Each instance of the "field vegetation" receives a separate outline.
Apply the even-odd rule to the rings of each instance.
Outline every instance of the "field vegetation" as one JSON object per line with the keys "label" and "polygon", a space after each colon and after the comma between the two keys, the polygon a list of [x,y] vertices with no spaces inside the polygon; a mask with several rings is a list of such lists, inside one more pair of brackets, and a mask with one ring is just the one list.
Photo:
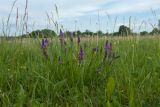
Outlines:
{"label": "field vegetation", "polygon": [[[160,41],[158,36],[142,37],[129,37],[99,38],[98,43],[96,38],[82,38],[79,44],[78,39],[74,38],[72,43],[69,38],[65,39],[66,45],[62,46],[58,39],[59,38],[48,39],[48,43],[47,48],[41,47],[41,39],[17,39],[9,40],[1,39],[0,46],[0,94],[0,106],[18,106],[16,107],[25,106],[33,107],[60,106],[65,106],[72,107],[78,106],[82,107],[87,106],[107,106],[120,107],[124,106],[137,107],[156,107],[160,106],[160,71],[159,73],[160,67],[159,63],[160,55]],[[112,53],[115,57],[108,57],[104,60],[106,52],[105,51],[106,39],[112,44]],[[84,56],[80,63],[79,57],[80,49],[82,47]],[[47,55],[47,58],[44,53],[45,51]]]}
{"label": "field vegetation", "polygon": [[[84,31],[76,30],[71,32],[64,29],[58,20],[52,20],[52,18],[47,12],[46,14],[49,22],[52,22],[54,29],[45,29],[33,31],[28,31],[28,0],[26,0],[26,5],[24,15],[21,22],[20,21],[17,7],[16,26],[15,25],[16,31],[11,35],[10,17],[17,1],[15,0],[12,7],[7,20],[2,20],[2,33],[0,37],[0,107],[160,107],[160,21],[158,26],[149,23],[153,28],[150,32],[146,31],[141,31],[140,29],[144,23],[144,21],[142,22],[138,32],[133,32],[133,29],[129,26],[121,25],[117,31],[109,33],[110,32],[103,32],[99,29],[96,33],[88,30]],[[55,5],[57,16],[59,16],[57,5]],[[129,25],[131,25],[131,16],[129,20]],[[155,12],[153,12],[153,16],[156,17]]]}

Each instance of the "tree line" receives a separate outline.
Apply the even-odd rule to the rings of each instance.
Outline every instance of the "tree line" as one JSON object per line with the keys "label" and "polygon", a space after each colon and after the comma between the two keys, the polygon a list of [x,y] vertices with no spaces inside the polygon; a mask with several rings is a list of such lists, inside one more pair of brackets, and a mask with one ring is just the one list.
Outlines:
{"label": "tree line", "polygon": [[[73,36],[75,36],[79,35],[83,37],[88,36],[98,36],[96,35],[101,36],[125,36],[134,35],[132,36],[137,35],[145,36],[154,35],[160,35],[160,29],[156,28],[152,28],[154,29],[150,32],[145,31],[141,31],[140,33],[133,32],[130,28],[124,25],[121,25],[119,28],[118,32],[108,33],[104,33],[100,30],[96,32],[94,32],[87,30],[83,32],[79,31],[79,30],[74,32],[68,31],[66,31],[64,32],[66,36],[69,36],[72,32]],[[29,33],[21,35],[20,37],[28,38],[26,37],[37,38],[37,37],[41,38],[45,37],[46,38],[51,38],[57,36],[57,35],[53,30],[47,29],[42,29],[44,30],[39,30],[33,31]]]}

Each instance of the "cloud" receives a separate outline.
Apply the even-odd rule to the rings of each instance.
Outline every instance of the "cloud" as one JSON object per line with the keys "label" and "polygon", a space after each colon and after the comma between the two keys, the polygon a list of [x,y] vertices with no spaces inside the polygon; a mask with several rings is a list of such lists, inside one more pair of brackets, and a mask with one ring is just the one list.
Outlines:
{"label": "cloud", "polygon": [[131,12],[130,13],[134,12],[138,13],[139,12],[149,11],[151,8],[155,9],[159,7],[160,3],[160,1],[156,0],[155,1],[151,0],[146,0],[148,1],[144,0],[134,0],[130,1],[124,0],[120,2],[115,4],[116,5],[112,5],[112,8],[109,8],[108,11],[110,14],[120,14],[127,13]]}
{"label": "cloud", "polygon": [[[79,19],[82,25],[86,25],[86,27],[90,27],[86,23],[86,17],[93,17],[97,16],[99,10],[101,16],[107,15],[106,14],[106,12],[110,14],[111,15],[116,15],[127,16],[125,15],[129,13],[131,14],[136,13],[134,14],[140,13],[142,14],[140,18],[146,17],[145,14],[146,11],[150,11],[152,9],[150,8],[157,9],[158,9],[160,4],[160,0],[28,0],[28,9],[29,19],[28,24],[31,25],[35,22],[37,26],[44,26],[48,23],[47,21],[47,17],[46,12],[56,20],[57,17],[55,9],[55,4],[57,5],[59,13],[60,19],[66,26],[67,27],[72,28],[75,26],[73,25],[68,25],[71,24],[67,21],[72,21],[73,23],[75,19]],[[2,18],[7,19],[9,13],[12,5],[13,0],[1,0],[0,3],[0,20],[2,20]],[[17,2],[14,8],[11,18],[10,22],[15,24],[16,14],[16,10],[18,7],[19,11],[19,18],[22,18],[24,14],[24,11],[26,0],[17,0]],[[98,19],[94,18],[93,19],[92,21],[96,23]],[[52,11],[53,15],[53,17],[51,14]],[[103,20],[101,23],[104,24]],[[122,23],[122,20],[121,22],[118,23]]]}
{"label": "cloud", "polygon": [[[66,18],[73,18],[81,16],[83,16],[87,15],[86,12],[96,10],[100,8],[103,4],[111,2],[116,0],[107,0],[109,1],[103,0],[78,0],[80,1],[74,0],[53,0],[55,1],[49,0],[28,0],[28,9],[29,19],[29,23],[34,23],[34,22],[39,25],[46,25],[47,19],[46,11],[47,12],[48,12],[51,17],[51,12],[53,12],[53,16],[55,20],[56,18],[56,14],[54,5],[56,4],[58,7],[59,14],[60,18],[60,20],[62,20]],[[8,19],[7,18],[10,12],[12,5],[12,3],[15,1],[13,0],[1,0],[0,3],[0,4],[4,4],[0,6],[0,15],[1,19],[0,20],[4,19]],[[10,22],[13,23],[15,23],[16,15],[16,11],[18,7],[19,13],[19,18],[22,18],[24,14],[24,12],[26,0],[17,0],[17,1],[12,13]]]}
{"label": "cloud", "polygon": [[58,2],[54,2],[58,5],[59,12],[62,19],[63,18],[74,17],[87,15],[86,13],[90,11],[99,10],[97,9],[101,8],[101,5],[115,1],[116,0],[106,0],[108,1],[104,0],[78,0],[80,1],[74,0],[59,0]]}
{"label": "cloud", "polygon": [[[112,15],[113,14],[122,14],[132,12],[141,12],[150,10],[152,8],[158,8],[159,4],[160,6],[160,1],[156,0],[106,0],[78,0],[80,1],[74,0],[53,0],[55,1],[47,0],[37,0],[39,1],[33,0],[28,0],[28,2],[29,14],[32,19],[40,20],[41,21],[46,15],[45,13],[46,11],[50,13],[51,11],[54,13],[54,17],[56,15],[55,11],[54,4],[57,4],[59,12],[60,18],[70,18],[88,15],[97,14],[98,11],[100,10],[102,14],[101,15],[105,14],[107,12]],[[10,0],[6,0],[4,1],[0,1],[0,4],[5,4],[0,6],[0,12],[1,12],[0,16],[5,16],[8,12],[8,15],[11,7],[11,3]],[[17,2],[15,8],[19,8],[21,14],[23,15],[25,4],[25,0],[17,0]],[[16,11],[14,10],[13,14],[16,14]]]}
{"label": "cloud", "polygon": [[[156,0],[120,0],[118,1],[118,0],[111,3],[107,4],[99,9],[101,13],[101,15],[106,15],[106,13],[110,14],[111,15],[120,15],[130,13],[130,14],[137,13],[142,13],[143,15],[143,12],[151,11],[151,9],[159,9],[160,1]],[[88,13],[93,14],[97,14],[98,9],[97,11],[91,11]]]}

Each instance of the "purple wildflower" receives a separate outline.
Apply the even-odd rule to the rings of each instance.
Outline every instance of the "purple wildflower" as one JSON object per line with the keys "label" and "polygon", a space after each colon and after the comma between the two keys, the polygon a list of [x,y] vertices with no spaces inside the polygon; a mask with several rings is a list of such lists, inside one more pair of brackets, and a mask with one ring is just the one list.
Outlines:
{"label": "purple wildflower", "polygon": [[47,59],[48,59],[48,55],[47,50],[49,45],[49,41],[46,39],[42,39],[42,41],[41,45],[42,51],[44,55],[46,58]]}
{"label": "purple wildflower", "polygon": [[107,57],[108,59],[112,58],[113,54],[112,56],[113,52],[112,54],[112,44],[108,42],[108,41],[107,39],[105,46],[105,53],[103,61],[104,62]]}
{"label": "purple wildflower", "polygon": [[79,63],[83,63],[82,62],[84,58],[84,52],[82,48],[83,47],[80,47],[79,56],[78,57]]}
{"label": "purple wildflower", "polygon": [[107,39],[105,46],[105,56],[109,58],[110,57],[112,56],[112,44],[108,42],[108,41]]}
{"label": "purple wildflower", "polygon": [[64,34],[60,28],[60,33],[59,37],[61,45],[62,47],[64,44]]}
{"label": "purple wildflower", "polygon": [[64,34],[60,28],[60,36],[59,34],[60,38],[64,38]]}
{"label": "purple wildflower", "polygon": [[47,39],[42,39],[42,45],[41,43],[42,49],[48,48],[49,43]]}
{"label": "purple wildflower", "polygon": [[80,44],[80,40],[81,42],[80,37],[78,34],[78,40],[77,41],[79,47]]}

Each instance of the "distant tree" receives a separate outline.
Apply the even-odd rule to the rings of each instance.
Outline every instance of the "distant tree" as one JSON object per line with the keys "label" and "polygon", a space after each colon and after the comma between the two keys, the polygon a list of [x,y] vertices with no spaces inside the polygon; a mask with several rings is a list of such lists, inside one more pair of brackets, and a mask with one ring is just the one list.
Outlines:
{"label": "distant tree", "polygon": [[131,35],[134,36],[139,35],[135,32],[132,32]]}
{"label": "distant tree", "polygon": [[[67,37],[69,37],[71,33],[70,31],[65,31],[67,32],[64,32]],[[73,33],[73,32],[72,31],[72,33]]]}
{"label": "distant tree", "polygon": [[149,34],[147,31],[144,31],[140,32],[141,37],[142,36],[145,36]]}
{"label": "distant tree", "polygon": [[150,32],[151,35],[155,35],[160,34],[160,30],[157,28],[155,28],[151,31],[153,32]]}
{"label": "distant tree", "polygon": [[89,30],[87,30],[85,31],[88,36],[91,36],[93,33]]}
{"label": "distant tree", "polygon": [[93,36],[96,36],[98,34],[95,32],[94,31]]}
{"label": "distant tree", "polygon": [[121,36],[129,36],[127,35],[131,34],[131,29],[129,27],[122,25],[119,27],[119,32],[117,33]]}
{"label": "distant tree", "polygon": [[73,34],[74,37],[78,35],[82,36],[80,35],[82,34],[81,31],[77,30],[79,31],[74,31]]}
{"label": "distant tree", "polygon": [[100,30],[98,31],[97,32],[98,36],[103,36],[103,32]]}
{"label": "distant tree", "polygon": [[77,35],[81,35],[81,31],[79,29],[77,32]]}
{"label": "distant tree", "polygon": [[42,38],[42,34],[40,30],[35,30],[37,31],[33,31],[27,35],[26,34],[23,36],[27,37],[29,35],[30,38],[34,38],[38,37]]}
{"label": "distant tree", "polygon": [[111,36],[119,36],[119,32],[115,32],[111,34],[113,35]]}
{"label": "distant tree", "polygon": [[54,31],[47,29],[43,29],[42,31],[41,29],[41,34],[42,32],[43,36],[47,38],[48,37],[52,37],[56,36],[56,33]]}
{"label": "distant tree", "polygon": [[108,32],[104,34],[105,36],[109,36],[109,33]]}
{"label": "distant tree", "polygon": [[44,29],[42,30],[38,30],[30,32],[32,33],[23,34],[22,37],[26,38],[30,37],[28,38],[37,38],[37,37],[41,38],[45,37],[46,38],[51,38],[57,35],[56,34],[54,31],[48,29]]}
{"label": "distant tree", "polygon": [[89,36],[93,35],[93,32],[92,32],[88,30],[87,30],[81,34],[84,36]]}

